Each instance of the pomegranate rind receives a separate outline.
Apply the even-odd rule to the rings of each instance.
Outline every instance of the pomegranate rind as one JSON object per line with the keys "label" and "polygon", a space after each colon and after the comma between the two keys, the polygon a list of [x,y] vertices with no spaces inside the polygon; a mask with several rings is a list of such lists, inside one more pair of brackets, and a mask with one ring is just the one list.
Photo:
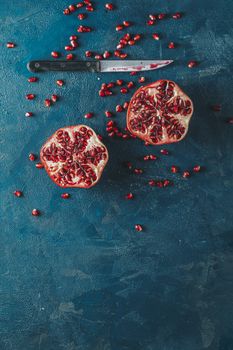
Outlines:
{"label": "pomegranate rind", "polygon": [[[127,121],[127,127],[131,134],[141,139],[150,144],[155,145],[159,145],[173,143],[181,141],[186,135],[188,131],[190,121],[193,114],[194,109],[192,100],[190,99],[176,83],[170,80],[159,80],[155,82],[145,86],[140,87],[134,94],[131,99],[128,107],[127,114],[126,123]],[[174,84],[174,90],[175,94],[171,98],[167,100],[166,104],[171,105],[175,100],[178,96],[179,97],[190,105],[186,107],[186,116],[178,113],[170,113],[169,117],[171,121],[170,124],[161,114],[161,110],[158,109],[156,105],[157,100],[154,95],[160,93],[158,92],[157,87],[164,83],[170,84],[168,83]],[[153,111],[155,118],[149,126],[145,127],[146,131],[144,132],[135,129],[132,125],[132,120],[138,116],[135,116],[133,109],[134,102],[140,94],[140,93],[144,91],[148,92],[150,97],[154,96],[154,101],[155,105]],[[159,123],[159,137],[153,136],[151,139],[151,132],[153,128],[156,129]],[[180,128],[179,133],[175,134],[173,130],[177,127],[177,124]],[[168,133],[172,131],[175,136],[171,137]]]}
{"label": "pomegranate rind", "polygon": [[[53,182],[60,187],[65,188],[90,188],[97,184],[101,177],[103,171],[109,159],[108,151],[106,147],[99,139],[97,135],[93,129],[88,126],[84,125],[78,125],[74,126],[70,126],[61,128],[55,131],[55,133],[50,136],[41,148],[40,155],[41,162],[44,166],[47,173]],[[95,165],[90,162],[84,162],[84,166],[88,165],[93,172],[96,178],[91,178],[88,184],[81,180],[81,177],[76,175],[74,180],[70,183],[66,183],[66,180],[62,181],[59,175],[59,171],[65,166],[66,167],[67,160],[62,161],[60,160],[56,161],[48,159],[48,156],[44,153],[48,152],[48,148],[53,144],[61,150],[64,150],[64,146],[60,145],[57,139],[57,133],[62,131],[63,132],[68,132],[68,134],[71,138],[71,141],[74,141],[74,132],[80,132],[81,128],[84,128],[92,134],[89,138],[86,145],[85,149],[81,151],[76,153],[75,152],[71,153],[71,156],[77,156],[77,153],[82,157],[84,152],[88,152],[94,149],[96,150],[97,147],[103,151],[99,152],[102,154],[103,158],[100,159],[99,163]],[[79,163],[79,159],[75,159],[75,162]]]}

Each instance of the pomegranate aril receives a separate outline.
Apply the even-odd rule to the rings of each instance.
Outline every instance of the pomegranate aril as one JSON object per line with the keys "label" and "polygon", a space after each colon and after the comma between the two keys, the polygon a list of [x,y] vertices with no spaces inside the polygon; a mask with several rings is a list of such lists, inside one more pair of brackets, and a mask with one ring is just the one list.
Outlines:
{"label": "pomegranate aril", "polygon": [[188,67],[191,68],[192,68],[196,67],[198,63],[197,62],[197,61],[192,60],[194,61],[189,61],[188,63]]}
{"label": "pomegranate aril", "polygon": [[105,116],[108,118],[112,117],[112,112],[108,111],[105,111]]}
{"label": "pomegranate aril", "polygon": [[66,199],[70,198],[70,194],[68,193],[62,193],[61,196],[61,198]]}
{"label": "pomegranate aril", "polygon": [[51,54],[52,57],[57,58],[61,55],[56,51],[52,51]]}
{"label": "pomegranate aril", "polygon": [[137,74],[137,72],[135,71],[133,71],[129,73],[131,74],[129,75],[133,76]]}
{"label": "pomegranate aril", "polygon": [[57,85],[61,87],[62,86],[64,85],[64,81],[60,79],[59,78],[56,82]]}
{"label": "pomegranate aril", "polygon": [[36,155],[32,153],[30,153],[29,156],[29,160],[31,161],[35,161],[36,157]]}
{"label": "pomegranate aril", "polygon": [[128,43],[128,45],[132,46],[135,45],[135,40],[129,40]]}
{"label": "pomegranate aril", "polygon": [[118,86],[122,86],[124,83],[125,82],[121,79],[118,79],[116,82],[116,83]]}
{"label": "pomegranate aril", "polygon": [[70,40],[72,41],[70,42],[72,47],[75,49],[76,48],[79,46],[78,42],[74,40]]}
{"label": "pomegranate aril", "polygon": [[119,57],[120,57],[121,53],[119,50],[115,50],[114,52],[114,56]]}
{"label": "pomegranate aril", "polygon": [[148,184],[153,187],[154,186],[156,186],[156,181],[154,180],[150,180],[149,179]]}
{"label": "pomegranate aril", "polygon": [[120,89],[120,91],[123,95],[124,94],[128,93],[128,89],[124,87]]}
{"label": "pomegranate aril", "polygon": [[16,44],[12,42],[7,42],[6,47],[9,48],[15,48]]}
{"label": "pomegranate aril", "polygon": [[86,113],[84,116],[85,119],[89,119],[93,117],[93,113],[89,112],[90,113]]}
{"label": "pomegranate aril", "polygon": [[103,58],[103,56],[99,54],[97,54],[96,56],[95,54],[95,59],[98,60],[102,60]]}
{"label": "pomegranate aril", "polygon": [[155,24],[155,21],[150,19],[151,20],[149,20],[145,23],[149,26],[151,26]]}
{"label": "pomegranate aril", "polygon": [[51,105],[51,100],[49,99],[45,99],[44,102],[45,107],[50,107]]}
{"label": "pomegranate aril", "polygon": [[132,26],[130,25],[133,24],[129,21],[123,21],[123,25],[126,27]]}
{"label": "pomegranate aril", "polygon": [[171,172],[173,173],[177,173],[179,170],[180,169],[176,166],[175,165],[171,166]]}
{"label": "pomegranate aril", "polygon": [[144,83],[145,81],[145,76],[144,78],[143,76],[139,78],[138,81],[140,83]]}
{"label": "pomegranate aril", "polygon": [[129,83],[128,81],[127,87],[130,89],[134,87],[134,82],[130,81]]}
{"label": "pomegranate aril", "polygon": [[105,6],[106,9],[110,11],[112,11],[114,9],[114,5],[111,3],[106,3]]}
{"label": "pomegranate aril", "polygon": [[126,109],[128,108],[129,104],[129,102],[124,102],[123,107],[123,109],[127,110]]}
{"label": "pomegranate aril", "polygon": [[175,47],[175,43],[174,42],[170,42],[168,45],[169,50],[170,49],[174,49]]}
{"label": "pomegranate aril", "polygon": [[112,54],[108,51],[105,51],[103,54],[103,58],[106,59],[110,57],[111,55]]}
{"label": "pomegranate aril", "polygon": [[64,49],[67,51],[72,51],[74,49],[73,46],[69,45],[66,45]]}
{"label": "pomegranate aril", "polygon": [[185,178],[190,177],[191,174],[189,174],[191,173],[187,170],[183,172],[182,177]]}
{"label": "pomegranate aril", "polygon": [[117,30],[115,31],[121,31],[125,28],[124,27],[123,25],[117,25],[115,29]]}
{"label": "pomegranate aril", "polygon": [[155,15],[150,14],[149,17],[152,21],[155,21],[157,18],[157,16]]}
{"label": "pomegranate aril", "polygon": [[33,113],[31,112],[26,112],[25,115],[27,117],[32,117],[33,115]]}
{"label": "pomegranate aril", "polygon": [[153,33],[152,36],[154,40],[160,40],[160,37],[158,33]]}
{"label": "pomegranate aril", "polygon": [[32,215],[35,216],[39,216],[40,215],[40,211],[37,209],[33,209],[32,211]]}
{"label": "pomegranate aril", "polygon": [[193,171],[197,173],[201,171],[201,166],[199,165],[197,165],[193,167]]}
{"label": "pomegranate aril", "polygon": [[134,171],[135,174],[142,174],[143,172],[143,170],[139,168],[135,168]]}
{"label": "pomegranate aril", "polygon": [[53,103],[57,102],[58,98],[59,97],[55,94],[54,93],[51,97],[52,102],[55,102]]}
{"label": "pomegranate aril", "polygon": [[38,78],[36,77],[29,77],[28,80],[29,83],[37,82],[38,80]]}
{"label": "pomegranate aril", "polygon": [[162,13],[160,14],[156,17],[160,20],[164,19],[166,16],[166,14]]}
{"label": "pomegranate aril", "polygon": [[18,190],[14,191],[13,194],[17,197],[21,197],[23,195],[22,191]]}
{"label": "pomegranate aril", "polygon": [[86,10],[90,12],[93,12],[94,10],[94,8],[90,5],[88,6],[86,6]]}
{"label": "pomegranate aril", "polygon": [[90,51],[86,51],[85,54],[86,57],[90,57],[94,54]]}
{"label": "pomegranate aril", "polygon": [[66,54],[66,59],[69,60],[73,60],[74,59],[74,55],[72,54],[68,54],[67,56]]}
{"label": "pomegranate aril", "polygon": [[76,4],[77,9],[78,8],[82,8],[84,5],[84,3],[82,2],[80,2]]}
{"label": "pomegranate aril", "polygon": [[121,105],[117,105],[116,108],[116,112],[122,112],[123,111],[123,107]]}
{"label": "pomegranate aril", "polygon": [[133,39],[135,41],[137,41],[141,39],[141,35],[140,34],[136,34]]}
{"label": "pomegranate aril", "polygon": [[174,19],[180,19],[182,16],[182,14],[178,12],[172,15],[173,20]]}
{"label": "pomegranate aril", "polygon": [[36,168],[41,169],[45,168],[43,167],[45,166],[41,163],[36,163],[35,167],[36,165]]}
{"label": "pomegranate aril", "polygon": [[33,100],[35,97],[35,95],[33,94],[27,94],[26,97],[27,100]]}
{"label": "pomegranate aril", "polygon": [[83,13],[79,13],[81,14],[78,14],[77,18],[80,20],[82,20],[86,18],[86,15]]}
{"label": "pomegranate aril", "polygon": [[67,8],[63,10],[63,14],[65,15],[69,15],[70,14],[70,10]]}
{"label": "pomegranate aril", "polygon": [[106,88],[109,89],[114,87],[115,85],[115,83],[113,82],[111,82],[107,84]]}
{"label": "pomegranate aril", "polygon": [[129,199],[128,200],[135,198],[134,197],[133,193],[128,193],[127,195],[126,193],[125,199]]}
{"label": "pomegranate aril", "polygon": [[216,104],[218,105],[212,105],[211,107],[213,111],[217,112],[221,111],[222,107],[220,104]]}
{"label": "pomegranate aril", "polygon": [[135,230],[139,232],[140,232],[144,229],[143,228],[140,224],[136,224],[135,226]]}
{"label": "pomegranate aril", "polygon": [[152,160],[156,160],[157,158],[157,156],[150,154],[152,155],[148,155],[144,156],[143,160],[144,158],[144,161]]}
{"label": "pomegranate aril", "polygon": [[77,40],[79,38],[75,35],[71,35],[69,38],[70,41]]}
{"label": "pomegranate aril", "polygon": [[160,153],[164,155],[168,155],[169,153],[169,151],[165,149],[161,149],[160,152]]}
{"label": "pomegranate aril", "polygon": [[82,33],[91,32],[92,29],[90,27],[81,25],[77,28],[77,32]]}
{"label": "pomegranate aril", "polygon": [[73,5],[69,5],[68,8],[70,12],[75,12],[76,10],[76,6],[72,4]]}

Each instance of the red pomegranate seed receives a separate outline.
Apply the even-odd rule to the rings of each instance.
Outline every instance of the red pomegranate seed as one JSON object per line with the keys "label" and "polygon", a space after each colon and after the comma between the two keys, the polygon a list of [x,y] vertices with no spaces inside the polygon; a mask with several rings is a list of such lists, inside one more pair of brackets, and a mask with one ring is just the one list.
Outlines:
{"label": "red pomegranate seed", "polygon": [[144,78],[143,76],[139,78],[138,81],[140,83],[144,83],[145,81],[145,76]]}
{"label": "red pomegranate seed", "polygon": [[62,193],[61,196],[61,198],[66,199],[70,198],[70,194],[68,193]]}
{"label": "red pomegranate seed", "polygon": [[62,86],[64,85],[64,81],[60,79],[59,78],[56,82],[57,85],[61,87]]}
{"label": "red pomegranate seed", "polygon": [[126,27],[132,26],[130,25],[133,24],[129,21],[123,21],[123,25]]}
{"label": "red pomegranate seed", "polygon": [[77,40],[79,38],[75,35],[71,35],[69,38],[70,41]]}
{"label": "red pomegranate seed", "polygon": [[123,107],[121,105],[117,105],[116,108],[116,112],[122,112],[123,111]]}
{"label": "red pomegranate seed", "polygon": [[137,41],[141,39],[141,35],[140,34],[136,34],[133,39],[135,41]]}
{"label": "red pomegranate seed", "polygon": [[15,46],[15,43],[11,42],[7,42],[6,47],[9,48],[15,48],[16,44]]}
{"label": "red pomegranate seed", "polygon": [[113,94],[112,91],[108,90],[105,90],[105,92],[104,90],[105,96],[111,96]]}
{"label": "red pomegranate seed", "polygon": [[220,104],[216,104],[218,105],[212,105],[211,108],[213,111],[217,112],[221,111],[222,107]]}
{"label": "red pomegranate seed", "polygon": [[52,102],[55,102],[53,103],[57,102],[58,98],[59,97],[55,94],[54,93],[51,97]]}
{"label": "red pomegranate seed", "polygon": [[77,41],[73,40],[70,41],[72,42],[70,42],[72,47],[75,48],[77,48],[79,45]]}
{"label": "red pomegranate seed", "polygon": [[140,224],[136,224],[135,226],[135,230],[139,232],[140,232],[144,229],[143,228]]}
{"label": "red pomegranate seed", "polygon": [[32,211],[32,215],[35,216],[39,216],[40,215],[40,211],[37,209],[33,209]]}
{"label": "red pomegranate seed", "polygon": [[22,191],[18,190],[14,191],[13,194],[17,197],[21,197],[23,195]]}
{"label": "red pomegranate seed", "polygon": [[123,95],[124,94],[128,93],[128,89],[124,87],[125,88],[121,88],[120,91]]}
{"label": "red pomegranate seed", "polygon": [[81,14],[78,14],[77,18],[80,20],[82,20],[86,18],[86,15],[83,13],[79,13]]}
{"label": "red pomegranate seed", "polygon": [[197,173],[201,171],[201,166],[199,165],[197,165],[193,167],[193,171]]}
{"label": "red pomegranate seed", "polygon": [[89,112],[90,113],[86,113],[84,116],[85,119],[89,119],[93,117],[93,113]]}
{"label": "red pomegranate seed", "polygon": [[117,30],[115,31],[122,31],[124,27],[122,26],[124,25],[117,25],[115,29]]}
{"label": "red pomegranate seed", "polygon": [[50,107],[51,105],[51,100],[49,99],[45,99],[44,102],[45,107]]}
{"label": "red pomegranate seed", "polygon": [[163,187],[167,187],[167,186],[171,185],[171,181],[167,179],[166,178],[163,182]]}
{"label": "red pomegranate seed", "polygon": [[35,167],[36,165],[36,168],[41,169],[45,168],[43,167],[45,166],[41,163],[36,163]]}
{"label": "red pomegranate seed", "polygon": [[104,140],[103,139],[103,136],[99,134],[97,136],[100,141]]}
{"label": "red pomegranate seed", "polygon": [[173,20],[174,19],[180,19],[182,17],[181,13],[178,12],[172,15]]}
{"label": "red pomegranate seed", "polygon": [[74,49],[73,46],[69,45],[66,45],[64,49],[67,51],[72,51]]}
{"label": "red pomegranate seed", "polygon": [[154,40],[160,40],[160,37],[158,33],[153,33],[152,36]]}
{"label": "red pomegranate seed", "polygon": [[32,153],[30,153],[29,156],[28,156],[30,161],[35,161],[36,157],[36,155]]}
{"label": "red pomegranate seed", "polygon": [[65,15],[69,15],[70,14],[70,10],[67,8],[63,10],[63,14]]}
{"label": "red pomegranate seed", "polygon": [[82,2],[80,2],[75,5],[77,6],[75,7],[80,8],[84,6],[84,3]]}
{"label": "red pomegranate seed", "polygon": [[164,155],[168,155],[169,153],[169,151],[165,149],[161,149],[160,152],[160,153]]}
{"label": "red pomegranate seed", "polygon": [[105,97],[106,95],[105,96],[105,91],[103,90],[99,90],[99,96],[101,97]]}
{"label": "red pomegranate seed", "polygon": [[170,49],[174,49],[175,47],[175,43],[174,42],[170,42],[168,45],[169,50]]}
{"label": "red pomegranate seed", "polygon": [[128,45],[132,46],[135,45],[135,41],[133,40],[129,40],[128,43]]}
{"label": "red pomegranate seed", "polygon": [[76,11],[76,6],[72,4],[73,5],[69,5],[68,8],[70,12],[72,12]]}
{"label": "red pomegranate seed", "polygon": [[114,9],[114,5],[111,3],[106,3],[105,6],[106,9],[110,11],[112,11]]}
{"label": "red pomegranate seed", "polygon": [[92,29],[90,27],[86,26],[80,25],[77,30],[77,32],[82,33],[91,32]]}
{"label": "red pomegranate seed", "polygon": [[27,100],[33,100],[35,97],[35,95],[33,94],[27,94],[26,97]]}
{"label": "red pomegranate seed", "polygon": [[129,73],[131,74],[129,75],[133,76],[137,74],[137,72],[135,71],[133,71]]}
{"label": "red pomegranate seed", "polygon": [[26,112],[25,115],[27,117],[32,117],[33,115],[33,113],[31,112]]}
{"label": "red pomegranate seed", "polygon": [[128,193],[127,195],[126,193],[125,199],[126,199],[130,200],[134,198],[134,197],[133,193]]}
{"label": "red pomegranate seed", "polygon": [[128,81],[127,87],[130,89],[134,87],[134,82],[130,81],[129,83]]}
{"label": "red pomegranate seed", "polygon": [[126,162],[124,163],[126,167],[130,170],[132,169],[132,163],[130,162]]}
{"label": "red pomegranate seed", "polygon": [[94,54],[90,51],[86,51],[85,54],[86,57],[90,57]]}
{"label": "red pomegranate seed", "polygon": [[125,82],[121,79],[118,79],[116,82],[116,83],[118,86],[122,86],[124,83]]}
{"label": "red pomegranate seed", "polygon": [[179,170],[177,166],[173,165],[172,167],[171,165],[171,172],[173,173],[177,173]]}
{"label": "red pomegranate seed", "polygon": [[150,154],[152,155],[148,155],[144,156],[143,160],[144,158],[144,161],[152,160],[156,160],[157,158],[157,156]]}
{"label": "red pomegranate seed", "polygon": [[86,5],[87,5],[91,6],[92,4],[91,0],[85,0],[82,2]]}
{"label": "red pomegranate seed", "polygon": [[192,60],[194,61],[189,61],[188,63],[188,67],[191,68],[196,67],[198,63],[196,62],[198,61],[196,61]]}
{"label": "red pomegranate seed", "polygon": [[154,180],[149,180],[148,183],[150,186],[156,186],[156,181]]}
{"label": "red pomegranate seed", "polygon": [[52,51],[51,54],[52,57],[57,58],[61,55],[57,52],[55,51]]}
{"label": "red pomegranate seed", "polygon": [[97,54],[96,56],[95,54],[95,59],[98,60],[102,60],[103,58],[103,56],[99,54]]}
{"label": "red pomegranate seed", "polygon": [[119,50],[115,50],[114,53],[114,54],[116,57],[120,57],[121,53]]}
{"label": "red pomegranate seed", "polygon": [[151,20],[149,20],[145,23],[149,26],[151,26],[155,24],[155,21],[154,21],[150,19]]}
{"label": "red pomegranate seed", "polygon": [[125,103],[124,101],[123,107],[125,110],[128,109],[129,103],[127,100]]}
{"label": "red pomegranate seed", "polygon": [[66,59],[69,60],[73,60],[74,59],[74,55],[72,54],[68,54],[67,56],[66,54]]}
{"label": "red pomegranate seed", "polygon": [[86,10],[90,12],[93,12],[94,10],[94,8],[90,5],[88,6],[86,6]]}
{"label": "red pomegranate seed", "polygon": [[110,57],[111,55],[112,54],[108,51],[105,51],[103,54],[103,58],[106,59]]}
{"label": "red pomegranate seed", "polygon": [[233,124],[233,118],[229,118],[231,119],[227,119],[229,120],[227,121],[229,124]]}
{"label": "red pomegranate seed", "polygon": [[28,80],[29,83],[37,82],[38,80],[38,78],[36,77],[32,77],[28,78]]}
{"label": "red pomegranate seed", "polygon": [[143,172],[143,170],[139,168],[135,168],[134,171],[135,174],[142,174]]}
{"label": "red pomegranate seed", "polygon": [[157,18],[157,16],[155,15],[150,14],[149,17],[151,20],[155,21]]}
{"label": "red pomegranate seed", "polygon": [[158,15],[158,19],[161,20],[165,18],[166,16],[166,14],[162,13]]}
{"label": "red pomegranate seed", "polygon": [[185,178],[190,177],[191,174],[190,173],[187,169],[186,171],[184,171],[182,175],[184,179]]}
{"label": "red pomegranate seed", "polygon": [[108,111],[105,111],[105,116],[108,118],[112,117],[112,112]]}

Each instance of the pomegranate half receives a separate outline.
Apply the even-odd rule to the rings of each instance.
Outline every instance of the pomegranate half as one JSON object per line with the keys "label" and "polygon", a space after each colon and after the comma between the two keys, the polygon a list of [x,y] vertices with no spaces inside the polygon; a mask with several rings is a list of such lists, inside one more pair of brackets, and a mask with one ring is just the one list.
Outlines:
{"label": "pomegranate half", "polygon": [[95,132],[89,127],[85,125],[77,125],[58,129],[45,143],[42,147],[40,153],[41,162],[51,179],[59,186],[64,188],[69,187],[89,188],[95,185],[99,180],[109,158],[107,149],[99,139]]}
{"label": "pomegranate half", "polygon": [[133,96],[130,102],[127,113],[127,128],[132,134],[149,143],[155,145],[167,144],[180,141],[184,138],[188,130],[190,120],[193,113],[193,104],[191,100],[181,89],[175,82],[168,80],[158,80],[158,81],[138,89]]}

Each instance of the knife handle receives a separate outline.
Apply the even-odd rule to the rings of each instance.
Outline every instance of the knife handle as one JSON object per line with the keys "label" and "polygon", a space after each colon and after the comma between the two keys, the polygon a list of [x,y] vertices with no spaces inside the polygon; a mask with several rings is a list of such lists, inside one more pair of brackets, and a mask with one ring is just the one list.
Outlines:
{"label": "knife handle", "polygon": [[99,72],[100,70],[100,62],[98,61],[44,61],[46,60],[41,61],[37,60],[39,61],[30,61],[27,65],[28,70],[32,72],[55,71],[71,71],[69,72],[78,71]]}

